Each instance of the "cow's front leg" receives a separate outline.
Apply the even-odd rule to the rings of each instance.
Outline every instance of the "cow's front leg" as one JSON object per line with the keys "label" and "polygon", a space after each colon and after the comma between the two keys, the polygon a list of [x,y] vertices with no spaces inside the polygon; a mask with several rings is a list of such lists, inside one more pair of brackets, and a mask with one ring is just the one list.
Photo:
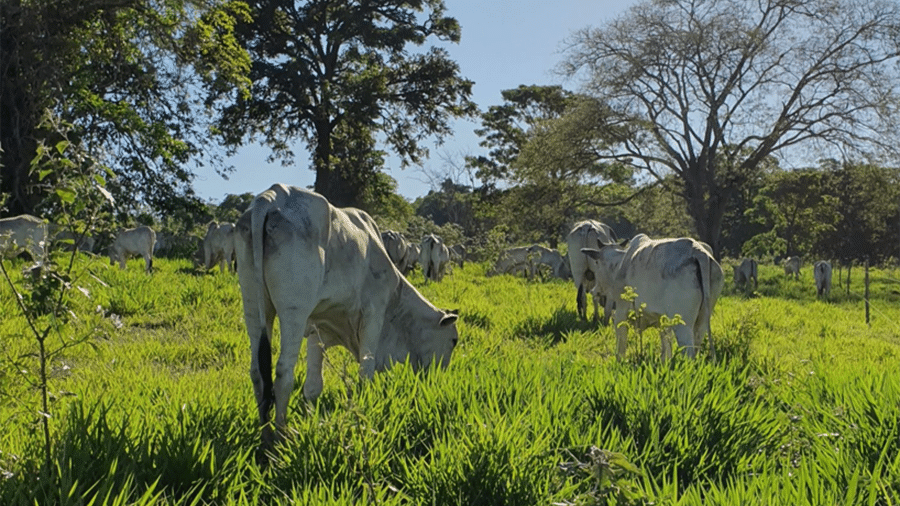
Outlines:
{"label": "cow's front leg", "polygon": [[[363,379],[373,379],[377,366],[377,356],[384,315],[376,312],[370,307],[362,313],[362,323],[360,327],[360,374]],[[388,357],[388,359],[395,359],[398,357]]]}

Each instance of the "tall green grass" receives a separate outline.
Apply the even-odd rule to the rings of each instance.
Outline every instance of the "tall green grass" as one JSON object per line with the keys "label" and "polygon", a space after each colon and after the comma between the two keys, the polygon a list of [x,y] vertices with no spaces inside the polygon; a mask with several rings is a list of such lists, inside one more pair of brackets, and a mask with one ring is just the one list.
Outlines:
{"label": "tall green grass", "polygon": [[[720,349],[720,361],[674,359],[665,365],[658,362],[659,340],[652,330],[632,344],[626,361],[615,360],[613,329],[577,320],[571,282],[534,282],[508,276],[485,278],[485,266],[467,264],[438,283],[423,285],[420,272],[411,275],[416,286],[439,307],[461,309],[460,342],[448,369],[416,373],[402,364],[368,382],[359,381],[355,362],[341,349],[328,350],[324,393],[315,405],[306,404],[298,387],[289,412],[290,433],[266,469],[254,463],[259,436],[249,370],[249,354],[236,275],[195,273],[186,261],[155,260],[155,273],[146,275],[135,260],[124,272],[98,261],[90,265],[76,314],[100,315],[73,319],[72,330],[97,329],[93,345],[70,350],[53,364],[53,466],[46,468],[34,428],[37,417],[35,393],[9,364],[28,361],[29,343],[8,290],[0,289],[2,355],[0,421],[0,504],[512,504],[897,504],[900,500],[900,312],[894,272],[873,271],[873,304],[879,310],[868,328],[858,297],[835,293],[828,301],[816,300],[811,277],[789,282],[776,267],[762,266],[759,290],[749,296],[728,289],[716,308],[712,327]],[[862,288],[862,269],[854,269],[853,289]],[[297,370],[299,387],[304,376],[303,356]]]}

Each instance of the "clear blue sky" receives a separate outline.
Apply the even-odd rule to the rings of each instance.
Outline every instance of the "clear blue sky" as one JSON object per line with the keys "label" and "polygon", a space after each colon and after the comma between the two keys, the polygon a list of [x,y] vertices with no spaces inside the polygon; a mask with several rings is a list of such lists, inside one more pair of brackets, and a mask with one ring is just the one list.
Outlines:
{"label": "clear blue sky", "polygon": [[[571,89],[575,83],[563,83],[552,71],[560,60],[561,43],[573,31],[586,26],[596,26],[623,13],[635,0],[445,0],[449,14],[458,20],[462,28],[461,43],[447,46],[451,57],[460,65],[462,75],[474,81],[473,100],[483,109],[501,103],[500,91],[524,84],[562,84]],[[314,175],[308,154],[300,143],[295,150],[297,158],[293,166],[287,167],[267,163],[268,149],[257,145],[243,147],[237,155],[226,160],[236,168],[227,181],[207,168],[198,169],[194,187],[202,198],[218,202],[227,194],[260,193],[276,182],[306,187],[314,183]],[[479,124],[471,121],[457,121],[454,127],[455,134],[439,147],[428,141],[431,157],[423,165],[430,172],[440,171],[445,163],[438,154],[458,158],[463,154],[480,154],[479,139],[473,131]],[[387,159],[387,172],[398,181],[399,193],[410,200],[426,194],[431,187],[421,167],[412,166],[402,169],[397,159],[392,157]]]}

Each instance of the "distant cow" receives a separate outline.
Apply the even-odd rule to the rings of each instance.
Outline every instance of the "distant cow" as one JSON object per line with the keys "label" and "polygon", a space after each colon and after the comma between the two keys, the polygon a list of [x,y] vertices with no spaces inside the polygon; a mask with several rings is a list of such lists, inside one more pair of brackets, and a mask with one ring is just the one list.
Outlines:
{"label": "distant cow", "polygon": [[207,271],[217,264],[220,266],[220,272],[225,272],[226,264],[229,271],[234,272],[234,262],[235,258],[234,245],[234,235],[235,226],[231,223],[220,223],[213,221],[208,225],[206,234],[202,242],[203,262],[204,267]]}
{"label": "distant cow", "polygon": [[92,236],[82,233],[78,233],[67,230],[61,230],[54,235],[54,241],[59,244],[61,249],[65,251],[72,251],[74,250],[88,252],[94,252],[95,240]]}
{"label": "distant cow", "polygon": [[817,296],[822,297],[826,297],[830,294],[832,274],[832,267],[829,261],[820,260],[814,264],[814,275],[817,293]]}
{"label": "distant cow", "polygon": [[793,276],[795,279],[799,279],[800,267],[801,262],[800,257],[796,256],[792,256],[783,260],[782,264],[784,269],[785,275],[789,277]]}
{"label": "distant cow", "polygon": [[607,301],[604,295],[606,289],[595,290],[596,277],[591,268],[592,263],[588,259],[581,251],[583,248],[598,249],[604,246],[617,242],[617,237],[609,226],[601,222],[593,220],[585,220],[575,224],[567,236],[566,240],[568,247],[569,260],[573,281],[577,290],[576,300],[578,313],[581,318],[587,320],[587,308],[586,297],[588,293],[597,294],[602,300],[592,295],[595,321],[599,319],[598,307],[602,301],[604,308],[604,322],[609,319],[614,301]]}
{"label": "distant cow", "polygon": [[452,261],[453,261],[461,268],[463,267],[466,259],[467,254],[467,250],[464,244],[455,244],[449,248],[450,256]]}
{"label": "distant cow", "polygon": [[410,244],[402,234],[396,231],[388,230],[381,233],[381,238],[384,246],[391,260],[401,273],[405,275],[411,270],[413,263],[413,259],[412,255],[414,250],[410,248]]}
{"label": "distant cow", "polygon": [[439,236],[432,234],[425,235],[420,243],[421,247],[419,257],[419,262],[422,268],[425,280],[440,281],[445,274],[447,266],[450,261],[450,252]]}
{"label": "distant cow", "polygon": [[152,270],[152,254],[156,238],[156,234],[150,227],[144,226],[135,228],[122,230],[109,248],[110,265],[114,265],[118,261],[120,265],[120,269],[125,269],[127,259],[132,256],[140,256],[144,258],[146,271],[149,272]]}
{"label": "distant cow", "polygon": [[6,256],[14,256],[23,251],[28,252],[34,262],[42,262],[46,257],[46,252],[48,237],[48,228],[46,223],[39,218],[26,214],[13,217],[0,219],[0,249]]}
{"label": "distant cow", "polygon": [[533,254],[529,251],[529,247],[513,247],[502,252],[500,256],[493,266],[487,273],[488,276],[504,274],[510,274],[514,275],[521,271],[530,280],[534,274],[534,265],[532,261]]}
{"label": "distant cow", "polygon": [[[617,338],[617,356],[624,357],[627,345],[628,328],[619,324],[627,320],[630,310],[643,306],[642,320],[637,323],[640,327],[657,324],[661,316],[674,317],[680,315],[684,323],[672,327],[679,346],[685,348],[689,357],[694,357],[703,335],[708,333],[711,353],[716,354],[710,328],[710,316],[723,288],[724,276],[720,265],[716,262],[707,244],[688,238],[652,240],[642,233],[630,240],[626,249],[613,244],[599,249],[585,248],[580,250],[592,259],[599,287],[606,287],[608,299],[619,299],[627,287],[633,287],[637,296],[632,305],[619,300],[616,305],[614,320]],[[663,346],[663,358],[668,355]]]}
{"label": "distant cow", "polygon": [[739,266],[734,267],[734,278],[733,278],[735,286],[739,288],[749,288],[751,281],[753,289],[758,288],[758,265],[757,261],[751,258],[744,258]]}
{"label": "distant cow", "polygon": [[[377,226],[369,215],[357,209],[335,207],[319,194],[300,188],[276,184],[255,198],[237,224],[236,244],[239,280],[246,324],[251,344],[250,374],[257,402],[264,446],[272,445],[274,435],[268,423],[271,406],[275,406],[275,428],[284,431],[289,399],[294,385],[294,370],[304,334],[307,338],[305,398],[315,400],[323,390],[322,368],[325,348],[337,345],[345,346],[359,363],[361,376],[366,379],[398,362],[408,361],[414,369],[428,368],[432,364],[447,366],[458,339],[455,314],[438,309],[422,296],[395,267],[383,246]],[[280,321],[281,334],[279,355],[273,384],[271,364],[273,322],[276,314]]]}
{"label": "distant cow", "polygon": [[538,265],[545,265],[549,267],[553,277],[560,279],[567,279],[571,277],[571,273],[568,260],[557,250],[540,245],[534,244],[527,249],[533,256],[533,262]]}

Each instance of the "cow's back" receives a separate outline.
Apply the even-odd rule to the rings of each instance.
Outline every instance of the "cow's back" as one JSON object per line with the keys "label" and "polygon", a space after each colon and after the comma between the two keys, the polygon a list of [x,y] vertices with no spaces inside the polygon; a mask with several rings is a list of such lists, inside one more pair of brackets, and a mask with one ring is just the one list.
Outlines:
{"label": "cow's back", "polygon": [[48,234],[48,227],[41,219],[31,215],[24,214],[14,217],[0,219],[0,249],[11,252],[28,251],[35,261],[40,261],[45,257]]}

